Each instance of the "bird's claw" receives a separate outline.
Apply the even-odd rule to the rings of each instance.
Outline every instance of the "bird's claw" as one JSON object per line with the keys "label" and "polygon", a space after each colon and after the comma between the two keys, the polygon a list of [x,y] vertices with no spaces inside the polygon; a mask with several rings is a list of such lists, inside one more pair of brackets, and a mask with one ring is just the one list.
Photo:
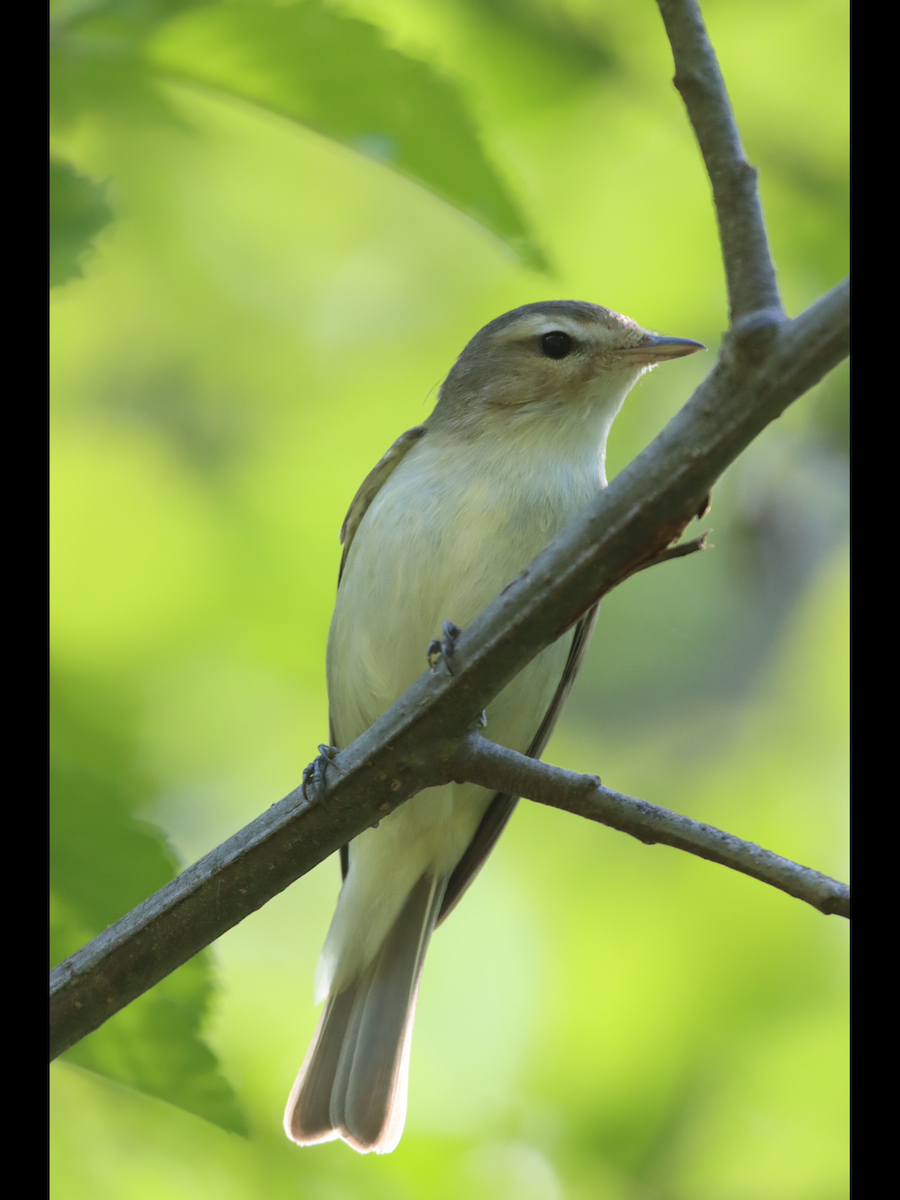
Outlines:
{"label": "bird's claw", "polygon": [[301,779],[301,789],[305,799],[309,799],[307,788],[312,777],[316,793],[320,793],[324,790],[326,769],[330,765],[334,765],[334,760],[339,752],[338,748],[330,745],[320,744],[318,748],[319,753],[313,761],[304,768]]}
{"label": "bird's claw", "polygon": [[432,640],[427,649],[427,660],[432,673],[436,672],[438,659],[442,659],[449,674],[453,674],[450,662],[455,650],[455,644],[461,633],[461,629],[450,621],[444,621],[442,626],[444,637],[440,640],[436,639]]}

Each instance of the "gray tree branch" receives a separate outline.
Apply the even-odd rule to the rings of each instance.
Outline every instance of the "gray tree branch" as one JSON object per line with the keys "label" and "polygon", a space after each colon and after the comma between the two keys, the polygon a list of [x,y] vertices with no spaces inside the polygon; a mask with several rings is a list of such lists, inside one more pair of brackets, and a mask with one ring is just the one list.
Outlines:
{"label": "gray tree branch", "polygon": [[[391,709],[327,768],[325,788],[310,800],[298,788],[51,972],[51,1058],[62,1052],[354,837],[419,791],[454,778],[517,780],[514,791],[620,828],[646,841],[663,841],[762,879],[827,911],[844,912],[844,886],[727,835],[555,768],[475,746],[470,734],[474,719],[536,654],[563,634],[602,596],[635,571],[689,551],[674,545],[724,470],[768,423],[847,355],[849,334],[848,283],[839,284],[793,322],[785,319],[778,298],[752,170],[745,162],[717,65],[694,0],[659,0],[675,55],[677,76],[711,176],[726,266],[733,323],[711,374],[657,438],[463,631],[455,650],[452,676],[442,667],[425,673]],[[459,765],[468,752],[469,769]]]}
{"label": "gray tree branch", "polygon": [[671,846],[751,876],[809,904],[824,913],[850,917],[850,888],[845,884],[704,823],[604,787],[597,776],[582,775],[553,766],[494,744],[478,734],[471,734],[460,743],[453,765],[457,778],[573,813],[633,836],[644,843]]}
{"label": "gray tree branch", "polygon": [[725,267],[732,324],[746,315],[769,309],[780,315],[782,308],[758,191],[756,170],[747,161],[715,51],[709,39],[697,0],[657,0],[673,53],[675,68],[674,84],[683,98],[712,186]]}

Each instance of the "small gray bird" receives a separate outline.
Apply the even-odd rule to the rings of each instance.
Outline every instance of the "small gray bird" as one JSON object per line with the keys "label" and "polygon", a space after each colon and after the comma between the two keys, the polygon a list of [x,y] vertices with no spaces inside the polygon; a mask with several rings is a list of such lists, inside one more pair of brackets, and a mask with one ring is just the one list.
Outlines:
{"label": "small gray bird", "polygon": [[[332,744],[344,748],[377,720],[422,673],[428,644],[445,636],[444,623],[468,624],[605,485],[605,447],[610,427],[631,387],[654,364],[704,349],[698,341],[654,335],[616,312],[585,302],[553,301],[524,305],[490,322],[473,337],[454,364],[426,423],[400,436],[362,484],[345,519],[338,593],[326,653]],[[389,1153],[399,1142],[406,1115],[408,1059],[419,978],[430,937],[476,875],[509,818],[517,799],[472,785],[451,784],[423,791],[349,844],[341,854],[343,884],[316,974],[316,999],[326,1006],[285,1110],[285,1132],[301,1146],[341,1138],[359,1152]],[[485,737],[520,752],[540,757],[583,659],[596,619],[596,607],[569,632],[537,656],[488,707]]]}

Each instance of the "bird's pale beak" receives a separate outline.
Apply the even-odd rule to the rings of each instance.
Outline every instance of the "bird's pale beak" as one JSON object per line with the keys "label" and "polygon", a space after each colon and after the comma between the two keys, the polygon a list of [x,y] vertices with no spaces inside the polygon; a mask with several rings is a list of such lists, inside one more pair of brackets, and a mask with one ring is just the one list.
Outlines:
{"label": "bird's pale beak", "polygon": [[647,365],[692,354],[700,350],[706,350],[705,344],[686,338],[646,335],[638,345],[619,351],[621,357],[631,364],[640,365]]}

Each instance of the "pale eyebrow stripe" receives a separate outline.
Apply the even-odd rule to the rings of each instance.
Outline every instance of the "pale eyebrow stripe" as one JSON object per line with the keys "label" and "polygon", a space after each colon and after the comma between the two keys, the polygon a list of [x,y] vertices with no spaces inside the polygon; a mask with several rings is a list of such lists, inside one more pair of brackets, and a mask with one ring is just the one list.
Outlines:
{"label": "pale eyebrow stripe", "polygon": [[577,337],[585,332],[595,322],[588,320],[581,322],[567,314],[564,318],[550,314],[530,314],[526,317],[521,318],[495,335],[496,340],[501,342],[515,340],[523,337],[557,331],[567,332],[571,337]]}

